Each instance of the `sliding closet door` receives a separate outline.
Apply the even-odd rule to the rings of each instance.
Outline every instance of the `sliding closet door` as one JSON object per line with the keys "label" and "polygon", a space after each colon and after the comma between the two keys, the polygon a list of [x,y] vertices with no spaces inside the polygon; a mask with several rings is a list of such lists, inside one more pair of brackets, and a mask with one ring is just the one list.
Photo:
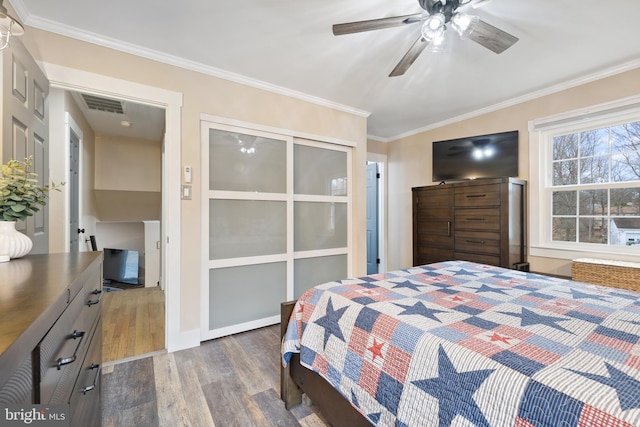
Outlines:
{"label": "sliding closet door", "polygon": [[326,281],[345,277],[348,271],[349,235],[348,162],[349,148],[308,141],[295,141],[292,137],[211,123],[203,121],[203,179],[208,186],[203,197],[203,266],[202,340],[206,340],[280,322],[280,303],[297,297],[306,288]]}
{"label": "sliding closet door", "polygon": [[317,284],[347,277],[348,273],[350,238],[348,223],[349,212],[348,177],[348,166],[349,148],[328,145],[306,140],[296,140],[294,146],[294,249],[295,253],[294,272],[294,297],[298,298],[304,291]]}

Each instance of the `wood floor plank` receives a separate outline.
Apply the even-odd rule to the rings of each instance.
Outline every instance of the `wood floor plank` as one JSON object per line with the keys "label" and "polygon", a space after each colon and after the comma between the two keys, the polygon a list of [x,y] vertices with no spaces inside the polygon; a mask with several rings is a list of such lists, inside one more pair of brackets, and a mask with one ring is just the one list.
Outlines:
{"label": "wood floor plank", "polygon": [[177,366],[180,375],[180,379],[185,401],[189,407],[188,415],[189,425],[207,427],[216,427],[211,415],[206,398],[198,377],[194,362],[190,360],[185,363]]}
{"label": "wood floor plank", "polygon": [[262,351],[255,353],[247,353],[235,337],[226,337],[222,339],[226,347],[226,352],[234,367],[236,375],[241,379],[250,395],[256,394],[269,389],[269,381],[265,372],[262,368],[263,363],[262,358],[266,356]]}
{"label": "wood floor plank", "polygon": [[267,425],[265,420],[256,419],[255,414],[260,410],[248,398],[246,389],[238,377],[230,377],[224,380],[216,381],[203,387],[204,393],[214,421],[217,426],[254,426]]}
{"label": "wood floor plank", "polygon": [[106,390],[108,398],[103,398],[103,425],[116,427],[125,426],[144,425],[150,427],[159,426],[158,413],[156,402],[156,387],[154,378],[153,359],[142,359],[114,366],[113,371],[102,376],[102,383],[103,397]]}
{"label": "wood floor plank", "polygon": [[285,409],[284,405],[282,405],[277,392],[272,388],[271,388],[252,397],[268,421],[270,426],[279,427],[298,427],[300,424],[292,413]]}
{"label": "wood floor plank", "polygon": [[113,365],[103,372],[103,427],[129,427],[133,426],[166,427],[184,426],[223,427],[329,427],[314,405],[300,405],[288,412],[278,396],[280,347],[279,324],[231,336],[205,342],[198,347],[167,354],[158,354],[146,358]]}
{"label": "wood floor plank", "polygon": [[103,362],[109,362],[158,351],[165,348],[165,326],[164,292],[158,287],[152,288],[138,288],[106,293],[103,298]]}
{"label": "wood floor plank", "polygon": [[[157,400],[158,402],[158,415],[161,426],[189,426],[188,414],[191,409],[185,400],[178,371],[172,354],[163,354],[153,359]],[[192,385],[197,387],[197,384]]]}

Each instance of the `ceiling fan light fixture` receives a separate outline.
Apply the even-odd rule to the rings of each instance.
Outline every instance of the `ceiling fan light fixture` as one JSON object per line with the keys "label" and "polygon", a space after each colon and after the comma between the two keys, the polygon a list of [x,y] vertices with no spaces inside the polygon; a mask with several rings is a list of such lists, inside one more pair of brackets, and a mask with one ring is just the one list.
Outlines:
{"label": "ceiling fan light fixture", "polygon": [[445,16],[441,13],[435,13],[437,14],[430,15],[424,22],[422,26],[421,32],[424,39],[428,41],[431,41],[443,35],[445,30]]}
{"label": "ceiling fan light fixture", "polygon": [[437,36],[433,39],[431,41],[427,47],[427,50],[435,53],[442,52],[446,51],[446,45],[447,45],[446,41],[445,32],[443,32],[443,33]]}
{"label": "ceiling fan light fixture", "polygon": [[20,36],[24,34],[24,28],[22,24],[15,18],[10,15],[7,10],[3,5],[3,1],[0,0],[0,50],[5,49],[9,44],[10,40],[12,36]]}
{"label": "ceiling fan light fixture", "polygon": [[479,16],[470,15],[462,13],[456,13],[451,19],[451,25],[459,35],[461,39],[465,39],[473,32],[476,27],[479,20]]}

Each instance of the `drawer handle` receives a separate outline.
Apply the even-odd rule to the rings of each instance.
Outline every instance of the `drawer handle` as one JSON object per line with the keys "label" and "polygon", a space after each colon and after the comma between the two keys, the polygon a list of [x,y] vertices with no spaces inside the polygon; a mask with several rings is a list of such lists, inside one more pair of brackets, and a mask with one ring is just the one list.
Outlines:
{"label": "drawer handle", "polygon": [[91,291],[91,295],[99,295],[97,299],[95,300],[90,300],[87,302],[87,306],[91,306],[100,303],[101,298],[103,293],[101,289],[97,289],[92,292]]}
{"label": "drawer handle", "polygon": [[487,242],[483,240],[466,240],[467,243],[477,244],[481,244],[483,245]]}
{"label": "drawer handle", "polygon": [[466,195],[467,198],[473,198],[486,197],[486,194],[469,194],[471,195]]}
{"label": "drawer handle", "polygon": [[451,237],[451,221],[448,221],[447,224],[447,237]]}
{"label": "drawer handle", "polygon": [[80,338],[78,343],[72,356],[64,358],[59,358],[57,362],[57,368],[59,371],[61,367],[73,363],[77,358],[78,350],[80,346],[85,335],[84,331],[79,332],[75,330],[68,338],[76,339]]}
{"label": "drawer handle", "polygon": [[94,379],[93,384],[90,385],[85,387],[81,390],[82,393],[86,395],[86,393],[94,389],[95,389],[100,373],[100,365],[98,364],[91,364],[88,368],[88,370],[91,370],[96,369],[96,374]]}
{"label": "drawer handle", "polygon": [[483,217],[469,217],[465,219],[468,221],[485,221],[485,218]]}

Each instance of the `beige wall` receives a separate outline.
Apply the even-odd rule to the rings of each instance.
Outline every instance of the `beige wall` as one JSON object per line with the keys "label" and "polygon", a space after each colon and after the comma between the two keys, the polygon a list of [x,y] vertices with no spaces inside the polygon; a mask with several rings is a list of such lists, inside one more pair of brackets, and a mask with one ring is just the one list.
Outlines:
{"label": "beige wall", "polygon": [[96,134],[95,143],[95,196],[98,221],[131,221],[160,220],[161,216],[162,152],[162,141],[158,141],[136,138],[128,138],[120,136]]}
{"label": "beige wall", "polygon": [[154,141],[143,139],[97,134],[95,144],[95,150],[96,158],[100,160],[95,162],[95,188],[101,190],[144,191],[161,192],[161,184],[162,141]]}
{"label": "beige wall", "polygon": [[[332,140],[349,141],[355,145],[353,158],[354,184],[353,250],[352,271],[357,275],[366,271],[365,189],[366,181],[366,117],[247,86],[237,83],[150,60],[32,28],[28,28],[24,37],[25,44],[36,60],[182,93],[183,99],[181,137],[181,161],[183,165],[200,165],[200,114],[204,113],[271,127],[286,129],[309,135],[315,135]],[[201,178],[199,167],[194,167],[193,200],[182,201],[181,208],[181,248],[182,255],[180,293],[180,331],[192,331],[200,328],[200,315],[201,229],[200,206]]]}
{"label": "beige wall", "polygon": [[[412,217],[411,188],[416,186],[431,185],[431,143],[435,141],[518,129],[520,133],[520,147],[519,177],[528,181],[529,175],[528,153],[529,146],[528,122],[534,119],[635,95],[640,94],[640,68],[630,71],[532,100],[517,105],[388,143],[389,181],[389,231],[389,269],[402,268],[412,264]],[[551,259],[536,257],[528,257],[533,271],[570,275],[570,260]],[[538,212],[529,212],[530,216]]]}
{"label": "beige wall", "polygon": [[370,139],[368,139],[367,144],[367,151],[370,153],[380,154],[383,155],[387,155],[388,144],[386,143]]}

